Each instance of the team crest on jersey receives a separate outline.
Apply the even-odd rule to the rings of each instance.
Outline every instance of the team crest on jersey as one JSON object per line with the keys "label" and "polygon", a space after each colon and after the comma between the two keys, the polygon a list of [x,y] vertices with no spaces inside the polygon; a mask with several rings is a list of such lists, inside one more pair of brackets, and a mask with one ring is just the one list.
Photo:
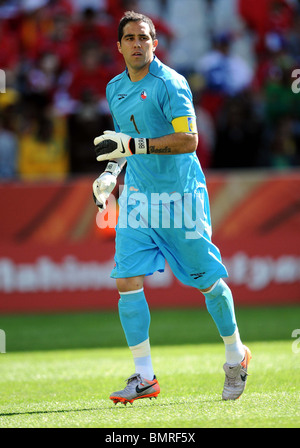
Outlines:
{"label": "team crest on jersey", "polygon": [[141,100],[146,100],[147,96],[147,92],[144,90],[142,91],[140,96]]}

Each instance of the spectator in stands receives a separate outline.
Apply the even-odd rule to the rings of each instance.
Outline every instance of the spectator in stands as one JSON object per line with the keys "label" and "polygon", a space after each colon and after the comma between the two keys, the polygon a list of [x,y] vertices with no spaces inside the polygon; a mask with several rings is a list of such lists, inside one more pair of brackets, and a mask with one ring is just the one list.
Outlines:
{"label": "spectator in stands", "polygon": [[8,22],[0,19],[0,39],[1,43],[0,62],[0,67],[3,69],[9,69],[13,70],[18,67],[18,63],[20,55],[19,51],[19,47],[14,35],[9,26]]}
{"label": "spectator in stands", "polygon": [[70,96],[76,100],[80,101],[88,95],[96,101],[101,101],[105,96],[106,85],[111,78],[112,73],[102,59],[103,55],[99,44],[90,43],[83,47],[82,49],[79,67],[75,71],[74,69],[73,78],[69,90]]}
{"label": "spectator in stands", "polygon": [[20,177],[23,179],[57,179],[66,177],[69,172],[69,156],[67,152],[65,143],[66,137],[66,131],[65,120],[58,118],[52,116],[49,110],[45,109],[31,124],[25,132],[20,137],[20,148],[19,165]]}
{"label": "spectator in stands", "polygon": [[59,12],[53,17],[51,30],[47,33],[44,34],[37,46],[37,52],[39,56],[46,52],[55,54],[58,59],[59,64],[62,70],[72,70],[76,63],[77,63],[78,57],[76,50],[76,46],[71,27],[71,22],[69,17],[63,10],[59,10]]}
{"label": "spectator in stands", "polygon": [[92,44],[98,46],[98,50],[102,52],[102,60],[111,62],[109,63],[114,65],[117,49],[111,47],[111,39],[114,29],[113,24],[102,15],[100,21],[98,12],[93,7],[85,7],[82,11],[78,21],[74,22],[72,27],[72,31],[74,43],[77,49],[77,57],[79,57],[83,48]]}
{"label": "spectator in stands", "polygon": [[294,13],[292,25],[290,29],[286,34],[285,37],[289,54],[293,57],[297,66],[300,67],[300,3],[299,5],[299,10]]}
{"label": "spectator in stands", "polygon": [[29,61],[35,61],[38,56],[38,50],[40,42],[43,40],[45,35],[50,32],[52,25],[52,18],[45,13],[44,7],[48,1],[44,0],[40,0],[32,2],[30,0],[26,0],[23,4],[20,18],[17,30],[18,34],[18,39],[23,57]]}
{"label": "spectator in stands", "polygon": [[26,92],[24,92],[23,99],[26,104],[33,112],[34,116],[39,117],[43,110],[52,103],[57,86],[59,73],[59,61],[56,54],[52,52],[42,54],[38,59],[36,63],[29,69],[26,75]]}
{"label": "spectator in stands", "polygon": [[196,67],[197,71],[203,75],[205,80],[207,89],[230,95],[235,95],[239,93],[250,86],[253,78],[253,72],[251,67],[239,56],[232,54],[231,49],[233,38],[230,33],[224,32],[214,37],[214,45],[212,50],[208,52],[197,62]]}
{"label": "spectator in stands", "polygon": [[254,111],[250,92],[245,92],[234,97],[227,97],[218,119],[216,126],[216,140],[213,157],[212,168],[249,168],[257,166],[264,139],[263,124],[258,118]]}
{"label": "spectator in stands", "polygon": [[18,142],[17,136],[6,127],[5,122],[3,111],[0,116],[0,181],[14,179],[17,175],[18,151],[19,151]]}
{"label": "spectator in stands", "polygon": [[290,117],[282,117],[271,135],[268,155],[268,159],[265,164],[268,166],[273,167],[279,169],[284,169],[295,166],[300,162],[299,158],[299,154],[297,154],[297,146],[295,134],[294,129],[294,124]]}
{"label": "spectator in stands", "polygon": [[0,40],[1,44],[0,59],[0,69],[5,70],[6,75],[6,79],[7,85],[9,84],[13,85],[15,82],[18,75],[20,56],[20,51],[18,42],[16,39],[14,34],[10,28],[8,22],[0,19]]}
{"label": "spectator in stands", "polygon": [[292,80],[291,74],[295,66],[293,60],[286,51],[282,51],[273,62],[273,63],[267,73],[262,87],[262,91],[264,102],[265,117],[269,125],[276,127],[278,121],[283,117],[290,116],[299,121],[300,119],[300,96],[294,93],[291,88]]}
{"label": "spectator in stands", "polygon": [[57,15],[66,15],[70,18],[74,15],[75,11],[73,1],[71,0],[48,0],[46,5],[44,9],[46,14],[52,18],[53,21]]}
{"label": "spectator in stands", "polygon": [[4,1],[0,1],[0,19],[8,20],[13,19],[19,15],[20,11],[20,1],[18,0],[8,0]]}
{"label": "spectator in stands", "polygon": [[75,106],[68,118],[68,127],[70,155],[71,171],[76,173],[91,172],[100,168],[95,165],[94,156],[92,151],[88,151],[87,148],[93,140],[95,135],[100,132],[112,128],[112,124],[105,95],[106,85],[112,77],[110,70],[102,61],[102,55],[100,45],[88,44],[82,50],[81,64],[74,72],[72,81],[69,88],[69,95],[75,102]]}
{"label": "spectator in stands", "polygon": [[113,128],[111,116],[108,111],[102,110],[94,100],[87,94],[72,112],[68,115],[67,120],[68,145],[70,158],[70,169],[72,173],[82,174],[83,173],[100,173],[102,168],[105,168],[104,164],[101,165],[95,164],[95,158],[93,153],[90,149],[90,142],[93,141],[95,135],[100,132],[104,132],[104,130]]}
{"label": "spectator in stands", "polygon": [[210,114],[202,107],[201,102],[202,91],[203,85],[203,80],[198,74],[194,74],[194,73],[189,76],[188,81],[192,91],[195,110],[197,118],[198,140],[198,147],[196,151],[202,167],[204,169],[210,168],[211,165],[212,153],[215,143],[215,124]]}
{"label": "spectator in stands", "polygon": [[202,107],[208,111],[215,120],[227,96],[234,96],[246,89],[250,87],[253,79],[253,70],[248,63],[240,57],[231,53],[232,37],[230,33],[223,33],[214,37],[213,48],[204,55],[195,65],[195,69],[197,73],[203,76],[204,80],[204,89],[201,101]]}
{"label": "spectator in stands", "polygon": [[277,32],[283,35],[290,29],[295,8],[286,0],[239,0],[239,9],[241,15],[249,27],[256,34],[256,41],[255,45],[258,56],[265,51],[266,39],[267,32]]}

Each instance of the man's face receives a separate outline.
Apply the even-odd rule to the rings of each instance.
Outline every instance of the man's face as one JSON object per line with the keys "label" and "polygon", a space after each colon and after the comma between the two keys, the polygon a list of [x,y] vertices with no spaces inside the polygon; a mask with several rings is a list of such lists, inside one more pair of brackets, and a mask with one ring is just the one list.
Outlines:
{"label": "man's face", "polygon": [[149,25],[141,21],[139,22],[130,22],[125,25],[121,42],[118,42],[118,50],[123,56],[127,67],[130,73],[143,73],[147,71],[150,63],[153,59],[153,53],[157,45],[157,40],[151,40]]}

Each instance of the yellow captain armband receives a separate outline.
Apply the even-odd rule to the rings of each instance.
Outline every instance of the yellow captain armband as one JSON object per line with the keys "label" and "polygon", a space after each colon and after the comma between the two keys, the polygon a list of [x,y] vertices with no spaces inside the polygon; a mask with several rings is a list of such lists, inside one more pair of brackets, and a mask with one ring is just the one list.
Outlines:
{"label": "yellow captain armband", "polygon": [[197,129],[196,118],[191,116],[187,116],[189,117],[181,117],[175,118],[172,122],[172,123],[175,133],[181,133],[179,132],[190,133],[197,133]]}

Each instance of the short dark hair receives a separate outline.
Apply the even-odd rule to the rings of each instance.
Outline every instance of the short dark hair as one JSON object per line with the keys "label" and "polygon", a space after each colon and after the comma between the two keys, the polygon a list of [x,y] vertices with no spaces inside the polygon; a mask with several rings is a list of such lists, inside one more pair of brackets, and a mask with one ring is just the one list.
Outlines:
{"label": "short dark hair", "polygon": [[143,14],[137,13],[133,11],[126,11],[123,17],[121,18],[118,29],[118,40],[120,43],[123,36],[124,27],[130,22],[140,22],[140,21],[144,22],[149,25],[150,33],[152,40],[156,40],[156,30],[154,25],[151,19]]}

